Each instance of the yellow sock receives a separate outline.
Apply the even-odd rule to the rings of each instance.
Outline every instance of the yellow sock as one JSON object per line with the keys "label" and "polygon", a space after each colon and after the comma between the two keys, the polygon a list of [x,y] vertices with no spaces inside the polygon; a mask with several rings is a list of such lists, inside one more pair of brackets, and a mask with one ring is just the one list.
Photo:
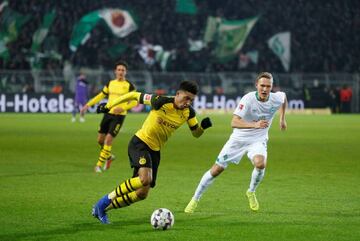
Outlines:
{"label": "yellow sock", "polygon": [[143,187],[143,185],[140,180],[140,177],[136,177],[128,179],[127,180],[119,185],[113,192],[109,194],[109,197],[112,199],[123,196],[128,193],[130,193],[142,187]]}
{"label": "yellow sock", "polygon": [[129,206],[132,204],[141,200],[137,195],[135,191],[132,192],[119,197],[117,197],[114,199],[113,199],[111,203],[106,209],[107,210],[125,207]]}
{"label": "yellow sock", "polygon": [[106,145],[104,144],[102,149],[101,149],[98,161],[96,165],[101,167],[104,163],[111,155],[111,150],[112,146]]}

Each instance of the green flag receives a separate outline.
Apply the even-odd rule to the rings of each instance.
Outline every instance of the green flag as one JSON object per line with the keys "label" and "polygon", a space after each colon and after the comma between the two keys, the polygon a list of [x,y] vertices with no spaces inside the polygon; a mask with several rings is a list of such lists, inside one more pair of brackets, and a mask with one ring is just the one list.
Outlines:
{"label": "green flag", "polygon": [[49,31],[49,29],[55,18],[56,13],[55,12],[54,10],[44,15],[42,23],[41,25],[35,33],[34,32],[32,43],[31,50],[33,53],[38,51],[39,50],[41,45],[46,37]]}
{"label": "green flag", "polygon": [[74,27],[71,37],[70,44],[70,48],[72,51],[76,51],[79,45],[81,45],[85,43],[90,37],[90,33],[99,21],[100,19],[99,15],[99,11],[94,11],[90,13],[81,18],[81,19]]}
{"label": "green flag", "polygon": [[215,36],[217,31],[218,26],[220,23],[222,18],[209,16],[207,20],[207,23],[204,36],[204,42],[208,43],[214,41]]}
{"label": "green flag", "polygon": [[7,6],[7,0],[0,5],[0,57],[5,59],[9,59],[9,54],[6,45],[11,42],[16,40],[22,27],[30,18],[31,17],[27,15],[23,15],[11,9]]}
{"label": "green flag", "polygon": [[171,54],[172,56],[172,51],[166,51],[162,49],[160,49],[160,50],[156,52],[155,57],[156,61],[160,64],[161,69],[164,71],[166,71],[170,60]]}
{"label": "green flag", "polygon": [[197,8],[195,3],[194,0],[176,0],[176,12],[181,13],[193,15],[197,14]]}
{"label": "green flag", "polygon": [[107,52],[112,59],[118,59],[121,55],[121,54],[125,52],[128,46],[124,44],[119,43],[119,44],[114,45],[107,50]]}
{"label": "green flag", "polygon": [[227,61],[237,56],[238,51],[242,48],[245,42],[248,35],[257,21],[259,17],[254,17],[249,19],[230,21],[226,20],[222,20],[217,29],[215,37],[215,41],[216,45],[214,53],[217,59],[221,61]]}
{"label": "green flag", "polygon": [[277,55],[281,62],[285,70],[288,71],[290,70],[291,54],[291,43],[290,45],[291,33],[289,32],[283,32],[276,34],[269,39],[268,41],[268,45],[271,50]]}

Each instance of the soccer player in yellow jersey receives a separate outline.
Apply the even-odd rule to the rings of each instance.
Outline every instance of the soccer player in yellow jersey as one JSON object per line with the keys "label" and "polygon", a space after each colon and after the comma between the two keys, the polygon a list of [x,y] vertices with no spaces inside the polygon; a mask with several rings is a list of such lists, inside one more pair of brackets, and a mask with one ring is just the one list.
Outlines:
{"label": "soccer player in yellow jersey", "polygon": [[[98,136],[97,140],[101,148],[98,160],[95,167],[95,172],[101,173],[103,170],[107,170],[110,166],[115,157],[111,152],[113,140],[117,135],[123,123],[128,110],[138,104],[136,100],[116,104],[112,106],[108,113],[105,113],[99,127]],[[104,87],[100,93],[93,98],[81,109],[81,113],[85,113],[89,107],[94,105],[99,102],[107,96],[109,102],[110,102],[123,95],[135,90],[135,86],[125,79],[128,67],[127,63],[123,61],[120,61],[115,64],[114,74],[115,72],[116,79],[109,81]]]}
{"label": "soccer player in yellow jersey", "polygon": [[190,106],[198,91],[198,86],[195,82],[189,81],[183,81],[180,85],[174,97],[157,96],[138,92],[133,92],[125,95],[113,101],[109,101],[106,106],[102,105],[99,106],[99,112],[105,112],[112,109],[114,105],[131,100],[135,100],[142,104],[150,105],[152,109],[143,124],[140,130],[138,130],[130,141],[128,147],[128,152],[130,164],[133,169],[133,176],[122,183],[110,193],[101,198],[95,205],[92,212],[93,216],[100,220],[100,222],[105,224],[109,223],[106,212],[112,209],[127,207],[133,203],[143,200],[147,197],[149,190],[155,186],[159,163],[160,163],[160,150],[171,135],[176,130],[183,124],[187,123],[194,137],[200,137],[207,128],[211,127],[211,122],[209,118],[204,118],[199,126],[194,109]]}

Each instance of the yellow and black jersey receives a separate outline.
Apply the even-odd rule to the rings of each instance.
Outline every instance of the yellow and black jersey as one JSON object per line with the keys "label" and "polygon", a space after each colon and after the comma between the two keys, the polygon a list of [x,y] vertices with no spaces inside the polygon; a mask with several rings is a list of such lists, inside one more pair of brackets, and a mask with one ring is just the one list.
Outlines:
{"label": "yellow and black jersey", "polygon": [[[100,93],[89,101],[86,105],[90,106],[94,105],[106,97],[108,98],[108,102],[112,102],[113,101],[119,97],[132,91],[136,91],[134,85],[127,80],[121,80],[113,79],[115,80],[111,80],[105,85]],[[126,115],[128,110],[137,105],[137,101],[126,101],[128,102],[123,102],[113,106],[110,110],[109,113],[111,114],[115,114],[114,111],[115,108],[120,107],[123,109],[123,112],[117,114],[120,115]]]}
{"label": "yellow and black jersey", "polygon": [[183,109],[176,109],[174,106],[174,97],[157,96],[155,95],[141,94],[139,97],[139,103],[144,104],[151,105],[152,109],[143,124],[140,130],[137,131],[135,135],[148,145],[151,149],[158,152],[161,148],[176,129],[186,122],[192,131],[193,130],[199,127],[195,112],[193,108],[191,107]]}

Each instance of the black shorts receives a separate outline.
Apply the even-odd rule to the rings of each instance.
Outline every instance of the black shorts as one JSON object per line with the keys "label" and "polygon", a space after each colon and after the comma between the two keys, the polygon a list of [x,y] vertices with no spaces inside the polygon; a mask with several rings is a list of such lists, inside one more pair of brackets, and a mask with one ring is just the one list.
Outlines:
{"label": "black shorts", "polygon": [[99,131],[97,132],[105,134],[108,133],[110,133],[114,138],[117,135],[124,121],[125,117],[125,115],[116,115],[105,113],[102,120],[100,124]]}
{"label": "black shorts", "polygon": [[134,177],[138,176],[138,172],[139,168],[143,167],[147,167],[152,169],[152,181],[150,185],[152,188],[155,186],[156,182],[158,167],[160,163],[160,151],[155,151],[149,148],[147,144],[145,143],[135,135],[134,135],[130,141],[128,147],[128,154],[131,167],[134,168],[133,177]]}

